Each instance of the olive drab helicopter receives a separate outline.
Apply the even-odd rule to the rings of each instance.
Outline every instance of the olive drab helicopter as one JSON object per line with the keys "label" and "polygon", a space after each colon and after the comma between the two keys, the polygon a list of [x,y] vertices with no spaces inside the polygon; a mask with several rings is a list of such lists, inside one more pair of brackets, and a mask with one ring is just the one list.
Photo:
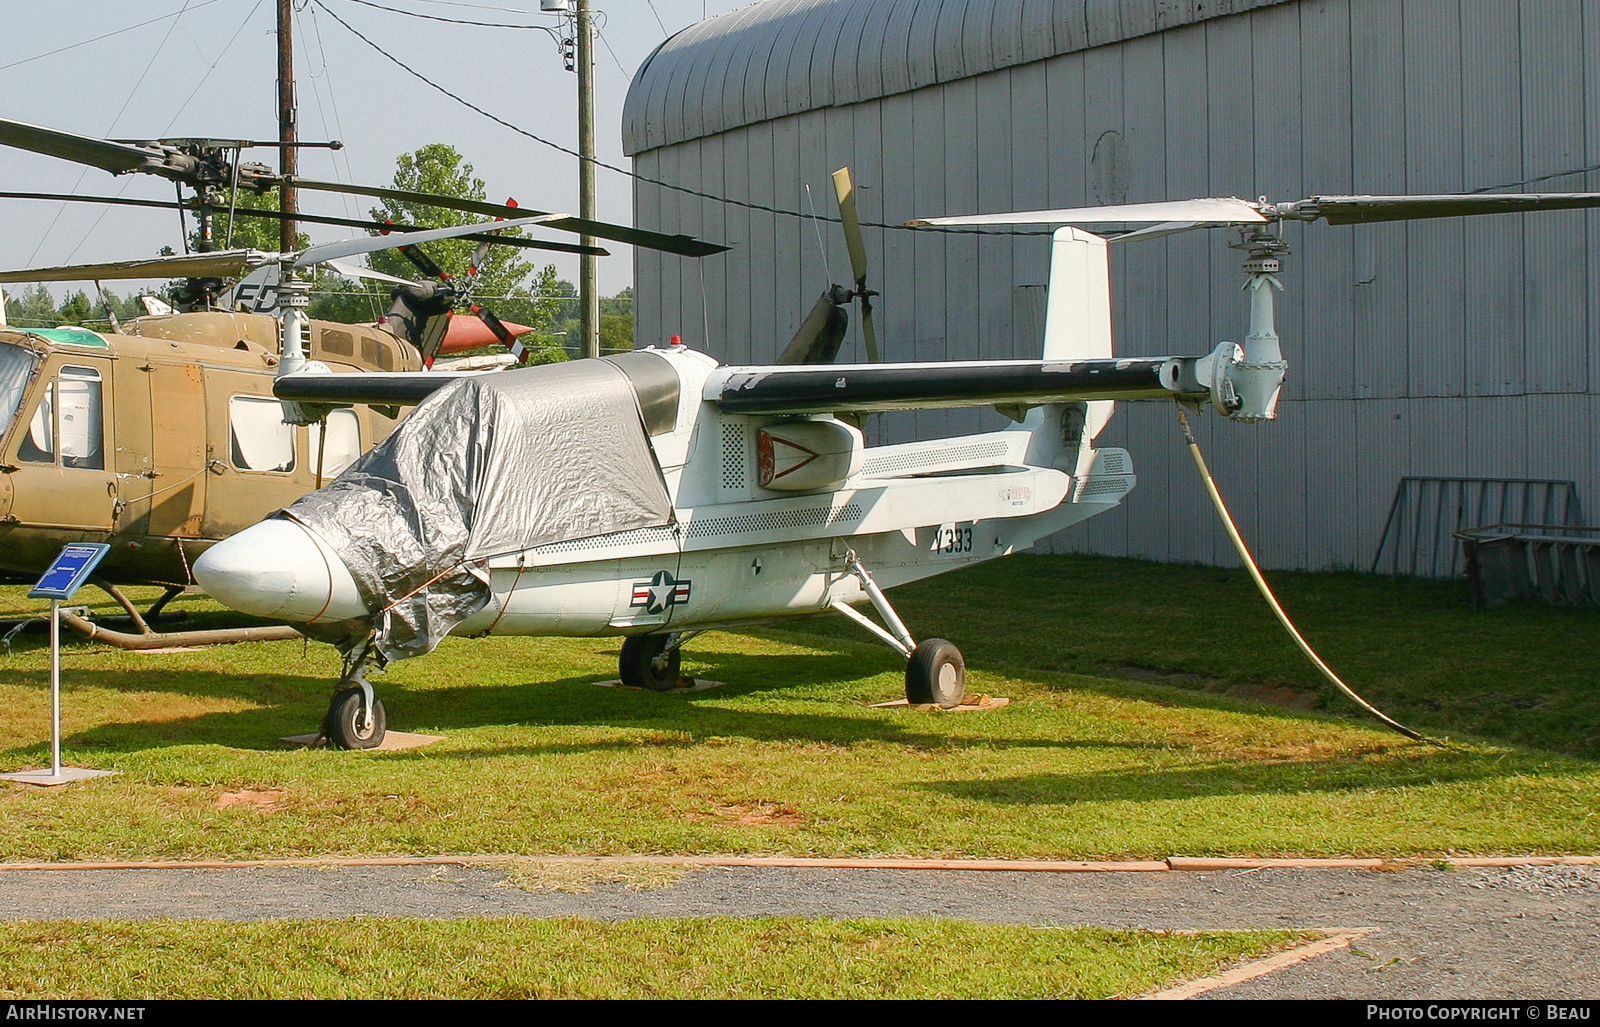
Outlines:
{"label": "olive drab helicopter", "polygon": [[[196,253],[104,263],[0,272],[0,283],[179,278],[177,310],[146,299],[149,315],[112,323],[110,330],[6,327],[0,306],[0,574],[36,578],[67,542],[108,540],[113,546],[94,579],[122,605],[139,632],[124,633],[69,615],[66,623],[100,639],[133,648],[295,636],[284,626],[160,633],[148,627],[171,598],[193,584],[192,565],[206,547],[329,481],[399,422],[399,404],[355,405],[299,425],[285,422],[271,388],[275,375],[303,362],[334,373],[419,372],[441,357],[499,340],[519,356],[518,330],[471,300],[477,269],[492,244],[604,255],[598,247],[504,234],[506,229],[541,226],[697,254],[725,249],[705,242],[513,207],[396,190],[294,180],[295,187],[403,198],[497,219],[439,230],[296,213],[293,219],[362,228],[382,233],[287,254],[214,248],[213,215],[282,219],[278,210],[228,209],[227,195],[284,184],[284,178],[238,158],[248,141],[190,139],[135,143],[103,140],[0,119],[0,142],[113,171],[151,173],[194,189],[193,197],[179,202],[7,192],[0,197],[116,203],[194,211],[201,245]],[[307,319],[307,269],[317,265],[394,284],[392,309],[378,325],[354,325]],[[462,236],[480,242],[464,284],[449,278],[419,246],[426,241]],[[409,282],[350,264],[344,258],[382,248],[396,248],[433,281]],[[167,589],[151,610],[140,613],[117,586],[159,584]]]}
{"label": "olive drab helicopter", "polygon": [[[403,425],[326,487],[210,549],[194,567],[209,594],[237,610],[299,623],[306,634],[338,645],[346,661],[321,731],[338,748],[371,748],[383,740],[387,716],[366,675],[389,661],[426,654],[447,634],[623,636],[619,671],[625,684],[661,690],[677,686],[683,643],[707,629],[834,612],[855,622],[906,658],[906,699],[951,707],[965,696],[965,665],[958,648],[943,638],[914,638],[883,590],[1005,555],[1116,506],[1137,482],[1128,451],[1094,445],[1117,400],[1177,402],[1240,421],[1271,421],[1287,369],[1273,321],[1285,221],[1359,222],[1600,206],[1600,195],[1499,195],[1413,197],[1323,196],[1286,204],[1223,198],[931,220],[912,224],[1054,223],[1041,360],[729,366],[679,344],[557,365],[486,373],[331,375],[310,370],[280,373],[273,390],[298,421],[353,403],[420,403]],[[1075,226],[1148,224],[1114,238],[1133,241],[1201,227],[1239,226],[1250,315],[1244,343],[1223,342],[1206,355],[1120,358],[1113,353],[1108,237]],[[869,447],[852,418],[884,411],[992,405],[1014,423],[1005,431]],[[869,319],[864,261],[852,260],[857,288],[830,287],[789,349],[832,353],[843,306],[854,296]],[[852,255],[863,252],[853,209],[842,209]]]}

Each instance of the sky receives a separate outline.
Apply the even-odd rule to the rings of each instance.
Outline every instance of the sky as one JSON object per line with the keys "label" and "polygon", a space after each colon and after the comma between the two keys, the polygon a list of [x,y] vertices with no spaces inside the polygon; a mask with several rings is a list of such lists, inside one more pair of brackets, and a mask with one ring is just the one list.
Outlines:
{"label": "sky", "polygon": [[[514,125],[573,150],[577,148],[576,75],[566,71],[556,43],[545,31],[459,25],[433,19],[560,27],[560,19],[540,12],[535,0],[295,0],[294,55],[301,139],[344,142],[342,151],[301,150],[299,173],[308,178],[375,185],[390,185],[397,156],[438,141],[456,147],[485,182],[488,198],[550,211],[577,211],[577,159],[510,130],[432,89],[352,34],[335,16],[429,80]],[[72,0],[66,3],[7,4],[0,117],[103,138],[199,137],[276,140],[276,0]],[[182,245],[176,212],[0,198],[0,269],[137,258]],[[601,39],[595,49],[597,157],[606,164],[631,167],[621,150],[621,110],[634,71],[664,39],[704,18],[741,6],[748,0],[592,0]],[[51,157],[0,146],[0,190],[173,199],[172,183],[150,175],[118,176]],[[632,224],[631,189],[625,176],[601,168],[597,184],[599,219]],[[607,296],[632,283],[632,251],[626,245],[606,243],[613,255],[600,261],[600,290]],[[299,204],[305,212],[362,218],[374,200],[303,192]],[[555,263],[562,278],[577,280],[577,258],[529,251],[532,259]],[[345,238],[359,230],[303,225],[315,243]],[[277,150],[262,148],[245,154],[276,169]],[[51,285],[58,300],[76,286]],[[131,282],[106,285],[125,295]]]}

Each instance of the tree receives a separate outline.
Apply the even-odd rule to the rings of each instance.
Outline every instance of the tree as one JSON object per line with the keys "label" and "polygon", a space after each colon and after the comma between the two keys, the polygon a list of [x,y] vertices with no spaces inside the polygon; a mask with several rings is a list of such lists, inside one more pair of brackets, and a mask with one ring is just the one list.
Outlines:
{"label": "tree", "polygon": [[80,290],[67,298],[62,304],[58,312],[59,321],[63,324],[81,325],[85,320],[94,316],[95,310],[85,292]]}
{"label": "tree", "polygon": [[36,283],[15,294],[7,294],[5,311],[7,321],[11,324],[22,327],[49,327],[59,323],[54,297],[45,285]]}
{"label": "tree", "polygon": [[[537,270],[512,247],[492,246],[479,268],[473,302],[488,305],[500,318],[546,332],[560,309],[554,264]],[[452,146],[436,143],[397,157],[393,188],[484,201],[487,197],[484,181],[475,177],[472,168]],[[310,314],[329,320],[371,321],[386,313],[391,303],[369,282],[353,283],[328,276],[319,281]],[[423,228],[449,227],[483,219],[479,216],[436,206],[386,198],[369,211],[374,220],[401,223]],[[462,285],[478,242],[454,239],[423,244],[425,254]],[[369,253],[367,263],[374,270],[412,280],[422,277],[418,269],[396,249]],[[521,229],[509,229],[507,235],[522,235]]]}
{"label": "tree", "polygon": [[[473,169],[452,146],[436,143],[398,157],[393,183],[394,189],[437,194],[482,202],[487,198],[484,182],[473,175]],[[484,296],[507,296],[517,289],[534,269],[532,263],[521,258],[513,247],[491,246],[478,275],[477,293]],[[423,228],[449,227],[483,219],[476,215],[439,207],[386,198],[368,213],[376,220],[404,223]],[[428,256],[449,274],[458,278],[464,277],[478,243],[460,238],[424,244]],[[416,266],[396,250],[384,250],[368,255],[368,265],[376,270],[401,277],[418,278]],[[521,229],[509,229],[506,234],[521,235]]]}

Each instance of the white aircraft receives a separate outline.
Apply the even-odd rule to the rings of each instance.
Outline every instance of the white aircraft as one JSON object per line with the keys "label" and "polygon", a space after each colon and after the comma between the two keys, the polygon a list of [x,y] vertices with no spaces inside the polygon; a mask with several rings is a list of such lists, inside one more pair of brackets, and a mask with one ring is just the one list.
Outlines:
{"label": "white aircraft", "polygon": [[[246,613],[298,622],[307,634],[338,643],[347,661],[322,731],[333,746],[368,749],[382,741],[386,716],[365,676],[369,666],[431,651],[446,634],[626,636],[619,661],[623,682],[659,690],[676,686],[682,644],[703,630],[834,611],[848,617],[907,657],[906,696],[912,702],[954,705],[964,697],[965,666],[957,646],[937,637],[917,641],[889,604],[883,589],[1006,555],[1117,505],[1137,480],[1128,452],[1094,445],[1117,400],[1209,401],[1225,417],[1271,420],[1286,369],[1272,322],[1282,244],[1274,223],[1323,217],[1335,223],[1600,205],[1600,193],[1562,196],[1321,197],[1289,205],[1221,199],[934,220],[932,224],[1067,223],[1054,233],[1042,360],[732,367],[679,345],[593,360],[476,375],[322,375],[287,347],[275,391],[293,417],[312,420],[334,404],[423,402],[391,436],[327,487],[207,551],[194,566],[195,579],[216,599]],[[1118,358],[1113,356],[1106,238],[1070,225],[1152,222],[1128,238],[1240,223],[1252,314],[1244,346],[1225,341],[1208,356]],[[847,418],[870,411],[993,405],[1016,422],[1006,430],[873,448]],[[881,625],[855,608],[865,603],[877,611]]]}

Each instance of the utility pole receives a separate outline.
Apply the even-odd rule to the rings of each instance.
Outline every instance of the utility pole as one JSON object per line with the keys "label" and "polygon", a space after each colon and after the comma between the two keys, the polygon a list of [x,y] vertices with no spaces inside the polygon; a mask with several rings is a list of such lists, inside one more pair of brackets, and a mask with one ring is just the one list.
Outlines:
{"label": "utility pole", "polygon": [[[589,0],[576,0],[576,36],[575,53],[577,66],[580,169],[579,217],[593,221],[596,216],[595,150],[594,121],[593,35]],[[584,253],[580,258],[580,277],[579,288],[582,355],[596,358],[599,354],[599,306],[597,257]],[[587,247],[597,244],[594,237],[582,235],[579,243]]]}
{"label": "utility pole", "polygon": [[[280,146],[279,165],[280,174],[287,177],[297,173],[296,125],[293,69],[292,64],[292,0],[277,0],[278,87],[279,127]],[[297,224],[291,217],[281,221],[280,250],[286,253],[296,250]],[[280,211],[291,216],[297,212],[296,190],[285,183],[280,189]]]}

